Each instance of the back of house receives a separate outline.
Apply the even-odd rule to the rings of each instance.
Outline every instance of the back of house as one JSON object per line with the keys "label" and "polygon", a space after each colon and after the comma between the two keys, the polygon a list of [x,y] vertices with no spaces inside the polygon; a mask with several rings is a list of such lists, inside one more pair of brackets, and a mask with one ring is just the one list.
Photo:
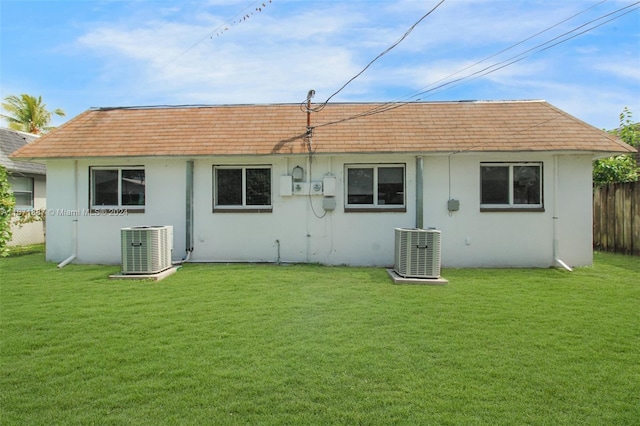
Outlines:
{"label": "back of house", "polygon": [[592,161],[598,158],[636,151],[631,147],[543,101],[490,101],[486,102],[380,103],[336,103],[315,112],[289,104],[114,108],[90,109],[14,154],[14,158],[46,162],[48,180],[47,259],[59,262],[72,256],[76,262],[118,264],[121,260],[121,228],[166,225],[173,227],[173,259],[178,260],[188,253],[192,262],[312,262],[331,264],[390,266],[394,263],[394,229],[433,228],[440,231],[443,267],[549,267],[561,262],[575,267],[592,263]]}

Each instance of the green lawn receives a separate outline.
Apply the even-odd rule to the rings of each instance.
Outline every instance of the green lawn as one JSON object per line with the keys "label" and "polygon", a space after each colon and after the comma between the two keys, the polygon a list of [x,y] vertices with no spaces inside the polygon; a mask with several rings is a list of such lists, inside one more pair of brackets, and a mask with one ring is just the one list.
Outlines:
{"label": "green lawn", "polygon": [[117,266],[70,265],[59,270],[40,253],[0,259],[1,368],[0,383],[0,423],[4,425],[103,424],[123,425],[284,424],[390,424],[621,425],[640,424],[640,258],[596,253],[594,266],[569,272],[555,269],[523,270],[443,270],[448,286],[394,286],[384,269],[316,266],[186,264],[178,273],[162,281],[108,281],[107,276],[120,270]]}

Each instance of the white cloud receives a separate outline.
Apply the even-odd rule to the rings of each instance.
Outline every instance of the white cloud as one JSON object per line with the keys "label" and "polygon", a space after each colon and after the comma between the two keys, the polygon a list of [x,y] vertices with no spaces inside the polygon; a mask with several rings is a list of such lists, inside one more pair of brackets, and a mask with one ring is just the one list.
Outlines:
{"label": "white cloud", "polygon": [[[275,19],[265,19],[258,25],[242,22],[220,36],[206,37],[199,42],[194,42],[193,34],[207,34],[211,27],[155,20],[136,28],[117,26],[103,26],[93,29],[78,39],[78,46],[100,58],[110,65],[104,68],[103,79],[113,81],[134,81],[135,89],[148,95],[164,93],[168,102],[183,101],[216,103],[249,102],[274,102],[293,101],[303,97],[312,86],[317,90],[326,92],[357,72],[358,66],[353,61],[354,52],[333,43],[340,32],[346,31],[352,21],[344,17],[343,6],[338,6],[332,14],[314,15],[308,12],[289,22]],[[314,23],[314,27],[308,27],[308,22]]]}
{"label": "white cloud", "polygon": [[638,82],[640,82],[640,58],[634,62],[619,63],[615,62],[609,62],[597,64],[594,68],[608,73],[615,77],[622,78]]}
{"label": "white cloud", "polygon": [[[76,40],[80,55],[89,55],[103,66],[95,85],[105,87],[105,99],[117,98],[119,103],[131,99],[136,103],[232,103],[297,102],[312,88],[317,92],[316,99],[324,100],[403,34],[411,24],[435,5],[437,1],[325,2],[312,4],[276,0],[261,12],[244,21],[229,25],[229,17],[236,17],[246,3],[237,1],[214,1],[188,8],[181,5],[152,13],[145,9],[111,23],[95,23]],[[542,7],[533,3],[493,1],[457,1],[447,3],[427,18],[397,47],[376,62],[333,100],[340,101],[393,100],[433,88],[433,83],[440,84],[466,76],[526,51],[577,24],[573,21],[466,70],[469,66],[518,42],[589,6],[583,3],[551,2]],[[575,76],[594,79],[593,72],[638,81],[639,77],[632,63],[602,57],[601,51],[590,43],[573,42],[537,54],[480,78],[470,78],[462,84],[455,83],[426,96],[425,100],[441,98],[477,99],[518,98],[562,98],[566,105],[586,92],[580,83],[572,84]],[[602,84],[590,94],[606,97],[604,91],[611,89]],[[224,24],[230,28],[217,37],[214,30]],[[570,105],[578,111],[580,101]]]}

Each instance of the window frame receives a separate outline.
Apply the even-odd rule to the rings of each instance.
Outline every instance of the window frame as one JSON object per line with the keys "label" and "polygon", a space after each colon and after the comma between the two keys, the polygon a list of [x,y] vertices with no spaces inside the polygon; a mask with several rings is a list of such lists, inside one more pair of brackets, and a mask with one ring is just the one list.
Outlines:
{"label": "window frame", "polygon": [[[544,163],[541,161],[522,161],[520,162],[480,162],[480,169],[479,182],[480,190],[480,212],[544,212]],[[497,203],[493,204],[489,203],[483,203],[483,184],[482,171],[483,167],[501,167],[508,168],[508,203],[504,204]],[[515,195],[514,174],[514,168],[523,166],[530,167],[537,167],[539,171],[539,203],[523,204],[514,202]]]}
{"label": "window frame", "polygon": [[[20,211],[25,211],[34,209],[35,204],[35,180],[33,177],[23,176],[9,175],[8,180],[11,190],[14,195],[16,202],[14,209]],[[18,180],[25,180],[29,182],[30,190],[16,190],[14,182]],[[28,206],[24,205],[18,205],[18,197],[16,197],[16,194],[28,194],[30,197],[30,203]]]}
{"label": "window frame", "polygon": [[[373,212],[377,213],[386,212],[406,212],[407,207],[406,188],[406,163],[352,163],[344,165],[344,212]],[[363,204],[349,203],[349,169],[373,169],[373,202],[370,204]],[[400,168],[402,171],[402,194],[403,200],[402,204],[380,204],[379,195],[380,195],[379,186],[379,170],[385,168]]]}
{"label": "window frame", "polygon": [[[146,170],[144,166],[138,165],[131,166],[89,166],[89,207],[91,212],[98,212],[108,210],[117,210],[118,212],[137,213],[144,213],[147,199],[146,192]],[[104,171],[118,171],[117,186],[117,204],[111,205],[104,205],[94,204],[96,193],[94,171]],[[140,170],[144,171],[144,183],[143,204],[137,205],[126,205],[122,203],[122,175],[124,171],[138,171]]]}
{"label": "window frame", "polygon": [[[212,213],[272,213],[273,209],[274,184],[273,181],[273,165],[269,164],[252,164],[232,165],[221,164],[212,166]],[[218,204],[218,170],[241,170],[241,188],[242,192],[241,197],[241,204],[235,205],[230,205]],[[247,169],[264,169],[269,171],[269,204],[252,205],[247,203]]]}

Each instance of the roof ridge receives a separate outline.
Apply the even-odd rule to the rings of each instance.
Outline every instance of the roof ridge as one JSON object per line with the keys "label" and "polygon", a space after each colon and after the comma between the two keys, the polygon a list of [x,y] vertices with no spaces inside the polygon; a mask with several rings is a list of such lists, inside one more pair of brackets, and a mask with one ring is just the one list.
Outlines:
{"label": "roof ridge", "polygon": [[1,126],[0,129],[20,134],[26,136],[31,136],[37,138],[39,138],[41,135],[36,134],[22,131],[13,129],[7,127]]}
{"label": "roof ridge", "polygon": [[[281,106],[297,106],[301,103],[293,102],[282,102],[270,103],[246,103],[230,104],[226,103],[220,104],[167,104],[145,105],[115,106],[91,107],[86,111],[136,110],[165,109],[210,108],[233,107],[258,107]],[[488,103],[535,103],[546,102],[546,100],[540,99],[492,100],[493,99],[481,100],[472,100],[451,100],[429,101],[356,101],[334,102],[327,104],[328,106],[335,105],[373,105],[396,104],[414,104],[418,105],[431,104],[437,104]]]}

